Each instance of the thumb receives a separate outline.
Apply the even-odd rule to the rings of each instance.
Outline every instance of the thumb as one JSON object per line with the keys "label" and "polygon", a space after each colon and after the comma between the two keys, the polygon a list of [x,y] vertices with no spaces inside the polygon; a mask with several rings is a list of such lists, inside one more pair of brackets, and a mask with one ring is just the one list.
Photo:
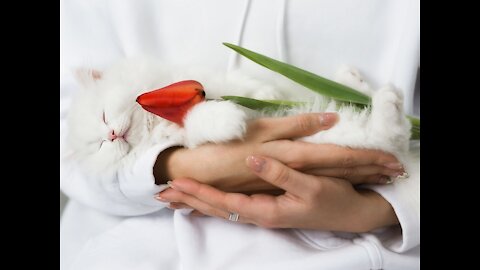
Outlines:
{"label": "thumb", "polygon": [[278,161],[274,159],[260,156],[249,156],[246,160],[247,166],[258,176],[262,179],[288,192],[300,197],[303,194],[307,194],[311,188],[310,181],[315,180],[313,176],[304,174],[292,169]]}

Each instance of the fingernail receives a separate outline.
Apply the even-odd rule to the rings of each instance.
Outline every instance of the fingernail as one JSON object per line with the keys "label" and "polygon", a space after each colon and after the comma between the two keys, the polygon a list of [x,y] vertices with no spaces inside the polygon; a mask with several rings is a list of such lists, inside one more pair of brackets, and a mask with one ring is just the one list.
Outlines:
{"label": "fingernail", "polygon": [[380,184],[389,184],[393,183],[393,179],[390,177],[386,176],[382,176],[378,182]]}
{"label": "fingernail", "polygon": [[400,171],[396,171],[394,172],[388,173],[389,176],[395,178],[403,174],[404,172],[402,171],[398,172]]}
{"label": "fingernail", "polygon": [[409,178],[409,174],[406,172],[404,172],[400,174],[395,178],[398,180]]}
{"label": "fingernail", "polygon": [[395,162],[397,163],[388,163],[384,164],[385,167],[396,170],[403,169],[403,165],[401,163]]}
{"label": "fingernail", "polygon": [[167,184],[169,187],[173,189],[178,191],[182,191],[181,187],[176,183],[172,181],[168,181]]}
{"label": "fingernail", "polygon": [[158,194],[154,196],[155,199],[163,202],[170,202],[168,200],[164,198],[159,194]]}
{"label": "fingernail", "polygon": [[248,166],[256,172],[261,172],[263,169],[264,165],[266,162],[266,160],[260,157],[250,156],[248,156],[246,160],[247,166]]}
{"label": "fingernail", "polygon": [[320,124],[320,125],[325,126],[330,126],[334,124],[335,124],[338,119],[338,117],[336,113],[324,113],[319,116]]}

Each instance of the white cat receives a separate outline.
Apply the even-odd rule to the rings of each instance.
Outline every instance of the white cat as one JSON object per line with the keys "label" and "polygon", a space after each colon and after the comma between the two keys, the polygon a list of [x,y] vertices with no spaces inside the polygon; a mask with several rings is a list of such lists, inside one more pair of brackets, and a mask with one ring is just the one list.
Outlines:
{"label": "white cat", "polygon": [[[191,69],[187,70],[160,64],[151,60],[124,61],[103,72],[84,70],[78,72],[77,77],[82,87],[72,104],[68,120],[67,148],[68,159],[73,160],[93,179],[98,181],[106,193],[118,192],[114,176],[122,166],[133,166],[135,159],[152,146],[165,140],[173,140],[188,147],[194,147],[209,142],[220,143],[243,137],[246,131],[246,120],[272,114],[255,112],[230,102],[214,100],[199,103],[193,107],[185,117],[183,127],[145,111],[136,101],[137,95],[183,80],[196,80],[202,83],[209,99],[214,99],[224,95],[236,95],[262,99],[273,99],[282,98],[282,93],[276,88],[238,73],[232,73],[225,77],[209,72]],[[353,147],[380,149],[394,154],[402,161],[408,150],[410,131],[410,124],[403,114],[402,96],[390,86],[373,93],[371,110],[362,110],[352,107],[343,107],[338,111],[339,121],[331,129],[300,139],[311,143],[331,143]],[[158,265],[155,269],[165,267],[159,248],[166,246],[162,234],[172,228],[162,228],[161,224],[170,226],[171,219],[155,214],[144,216],[132,217],[89,243],[76,260],[77,269],[105,269],[102,265],[116,263],[115,269],[133,269],[122,260],[127,257],[132,261]],[[313,103],[275,113],[276,116],[311,112],[336,111],[336,102],[318,99]],[[355,69],[343,69],[338,73],[338,81],[369,93],[370,88]],[[299,230],[298,237],[309,239],[311,233],[324,235],[316,240],[324,246],[347,242],[329,232],[312,232]],[[118,203],[125,203],[122,197],[110,196]],[[144,238],[138,238],[139,231],[144,234]],[[258,233],[260,228],[248,228]],[[270,236],[277,232],[263,232]],[[295,233],[289,232],[293,238]]]}
{"label": "white cat", "polygon": [[[246,121],[253,117],[259,117],[263,113],[256,113],[231,102],[212,100],[196,104],[184,118],[184,129],[178,125],[146,111],[135,101],[138,95],[182,80],[197,80],[203,84],[208,99],[217,99],[223,95],[236,95],[262,99],[274,99],[282,97],[282,93],[273,87],[238,73],[232,73],[225,77],[205,71],[166,66],[152,60],[143,59],[132,61],[125,60],[104,72],[81,70],[77,72],[77,79],[82,86],[72,105],[68,119],[69,129],[67,144],[69,158],[76,160],[83,169],[91,174],[113,174],[121,166],[128,166],[133,163],[136,157],[151,146],[164,140],[173,140],[188,147],[194,147],[209,142],[219,143],[242,138],[246,131]],[[359,148],[379,149],[395,154],[400,160],[408,149],[410,133],[410,122],[404,117],[401,93],[388,86],[373,93],[371,111],[348,106],[338,110],[340,120],[333,128],[301,139],[308,142],[319,143],[330,143]],[[336,105],[334,101],[326,101],[320,98],[311,104],[278,112],[275,115],[289,115],[310,112],[335,111]],[[368,93],[372,93],[370,88],[355,69],[342,68],[337,75],[338,81]]]}

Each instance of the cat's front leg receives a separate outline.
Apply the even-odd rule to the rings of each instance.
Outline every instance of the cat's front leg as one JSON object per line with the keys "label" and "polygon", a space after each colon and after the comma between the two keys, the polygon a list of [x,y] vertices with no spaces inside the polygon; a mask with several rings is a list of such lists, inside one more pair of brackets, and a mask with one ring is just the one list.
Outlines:
{"label": "cat's front leg", "polygon": [[356,68],[344,65],[337,70],[335,77],[335,81],[353,88],[370,97],[373,95],[374,91]]}
{"label": "cat's front leg", "polygon": [[403,97],[402,93],[391,86],[386,86],[375,92],[372,98],[372,110],[369,122],[369,137],[377,141],[380,145],[384,146],[385,150],[395,153],[404,153],[408,150],[411,124],[405,116],[403,108]]}
{"label": "cat's front leg", "polygon": [[185,135],[185,143],[187,147],[192,148],[209,142],[216,143],[220,143],[243,138],[246,131],[246,124],[247,116],[246,112],[237,105],[229,101],[208,101],[195,105],[186,116],[184,121]]}

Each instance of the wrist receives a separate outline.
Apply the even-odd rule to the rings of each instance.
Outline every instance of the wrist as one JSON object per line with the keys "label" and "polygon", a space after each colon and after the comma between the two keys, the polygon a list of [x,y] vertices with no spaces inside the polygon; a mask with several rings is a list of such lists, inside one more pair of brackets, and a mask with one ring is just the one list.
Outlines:
{"label": "wrist", "polygon": [[360,231],[365,232],[388,226],[400,224],[394,210],[390,203],[386,200],[379,194],[373,191],[369,190],[359,190],[359,192],[363,198],[364,201],[362,209],[362,219],[360,223],[361,225]]}
{"label": "wrist", "polygon": [[161,152],[158,156],[154,166],[153,172],[155,180],[155,184],[159,185],[164,184],[173,179],[179,177],[179,173],[182,169],[178,167],[183,163],[178,162],[178,157],[185,149],[181,147],[171,147]]}

